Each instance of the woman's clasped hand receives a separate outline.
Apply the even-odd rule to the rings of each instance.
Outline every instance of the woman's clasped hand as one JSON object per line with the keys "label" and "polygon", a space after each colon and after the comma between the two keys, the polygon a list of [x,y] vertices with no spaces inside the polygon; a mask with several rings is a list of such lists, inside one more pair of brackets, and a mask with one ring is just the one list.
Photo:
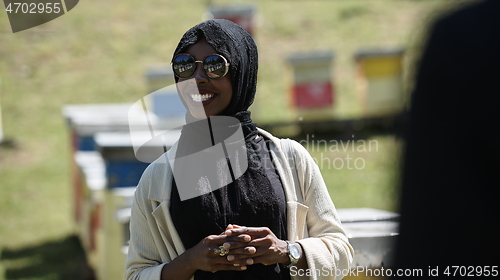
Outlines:
{"label": "woman's clasped hand", "polygon": [[273,232],[266,227],[247,227],[235,225],[228,225],[225,231],[219,235],[212,235],[208,236],[202,240],[188,252],[192,255],[192,264],[196,265],[195,269],[206,271],[215,272],[222,270],[246,270],[248,265],[259,263],[266,265],[277,263],[285,263],[289,262],[287,255],[287,245],[286,241],[281,240],[276,237]]}

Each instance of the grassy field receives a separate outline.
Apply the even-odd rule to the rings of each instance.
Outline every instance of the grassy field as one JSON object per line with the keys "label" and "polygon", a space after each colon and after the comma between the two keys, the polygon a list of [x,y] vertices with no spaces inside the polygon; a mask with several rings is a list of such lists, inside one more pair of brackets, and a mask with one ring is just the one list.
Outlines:
{"label": "grassy field", "polygon": [[[73,231],[69,163],[70,157],[68,132],[61,114],[61,109],[65,104],[134,102],[148,92],[144,73],[146,68],[155,64],[168,62],[179,39],[186,30],[200,21],[209,1],[167,1],[163,0],[139,1],[103,1],[82,1],[68,14],[36,28],[12,34],[6,13],[0,10],[0,100],[4,134],[10,142],[0,146],[0,279],[83,279],[83,269],[80,265],[81,257],[79,245],[72,237]],[[252,1],[258,8],[255,27],[255,38],[259,48],[260,63],[257,101],[252,109],[255,120],[261,123],[292,119],[287,94],[291,79],[286,59],[292,53],[316,50],[334,50],[336,55],[333,65],[333,76],[337,97],[336,115],[340,118],[351,118],[359,116],[360,109],[355,90],[355,69],[352,56],[358,49],[405,47],[411,59],[418,53],[418,43],[425,26],[436,10],[453,1],[435,0],[269,1]],[[396,186],[401,143],[392,136],[377,136],[378,149],[370,151],[334,151],[326,144],[310,152],[320,165],[337,207],[371,207],[396,211]],[[325,163],[349,156],[354,159],[362,158],[365,165],[361,168],[348,169]],[[413,58],[406,62],[406,73],[411,73]],[[411,76],[407,75],[407,87],[411,85]],[[211,1],[216,4],[230,1]]]}

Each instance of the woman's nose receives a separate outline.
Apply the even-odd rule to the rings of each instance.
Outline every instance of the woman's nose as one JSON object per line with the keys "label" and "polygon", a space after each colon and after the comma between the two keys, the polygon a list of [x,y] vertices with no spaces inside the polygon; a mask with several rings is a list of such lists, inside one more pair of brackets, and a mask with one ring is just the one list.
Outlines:
{"label": "woman's nose", "polygon": [[198,62],[197,61],[196,69],[192,77],[193,78],[195,79],[197,84],[206,83],[207,83],[209,78],[203,70],[203,64]]}

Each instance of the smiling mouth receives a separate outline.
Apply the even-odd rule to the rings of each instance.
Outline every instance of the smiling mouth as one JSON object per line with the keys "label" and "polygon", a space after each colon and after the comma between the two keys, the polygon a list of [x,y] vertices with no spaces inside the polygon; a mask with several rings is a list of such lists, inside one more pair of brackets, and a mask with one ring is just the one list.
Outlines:
{"label": "smiling mouth", "polygon": [[194,93],[196,94],[190,94],[191,99],[195,102],[204,102],[210,100],[213,96],[214,98],[214,94],[198,94]]}

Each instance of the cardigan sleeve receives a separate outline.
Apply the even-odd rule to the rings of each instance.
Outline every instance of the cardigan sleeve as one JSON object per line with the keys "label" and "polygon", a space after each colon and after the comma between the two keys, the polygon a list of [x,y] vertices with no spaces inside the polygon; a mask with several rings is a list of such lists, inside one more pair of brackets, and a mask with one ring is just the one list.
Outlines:
{"label": "cardigan sleeve", "polygon": [[296,240],[303,248],[306,256],[309,270],[311,273],[310,279],[341,279],[348,270],[353,259],[354,251],[342,227],[334,205],[331,199],[322,176],[318,167],[306,149],[301,145],[295,141],[291,141],[294,153],[296,170],[299,183],[302,189],[303,203],[310,208],[307,213],[306,222],[309,237],[301,240]]}
{"label": "cardigan sleeve", "polygon": [[126,268],[126,279],[129,280],[160,280],[162,268],[165,263],[161,263],[161,256],[155,241],[160,234],[156,226],[152,225],[155,221],[152,215],[152,204],[147,197],[149,188],[151,187],[152,177],[152,165],[150,165],[143,174],[137,187],[134,197],[134,202],[132,207],[130,225],[130,237]]}

